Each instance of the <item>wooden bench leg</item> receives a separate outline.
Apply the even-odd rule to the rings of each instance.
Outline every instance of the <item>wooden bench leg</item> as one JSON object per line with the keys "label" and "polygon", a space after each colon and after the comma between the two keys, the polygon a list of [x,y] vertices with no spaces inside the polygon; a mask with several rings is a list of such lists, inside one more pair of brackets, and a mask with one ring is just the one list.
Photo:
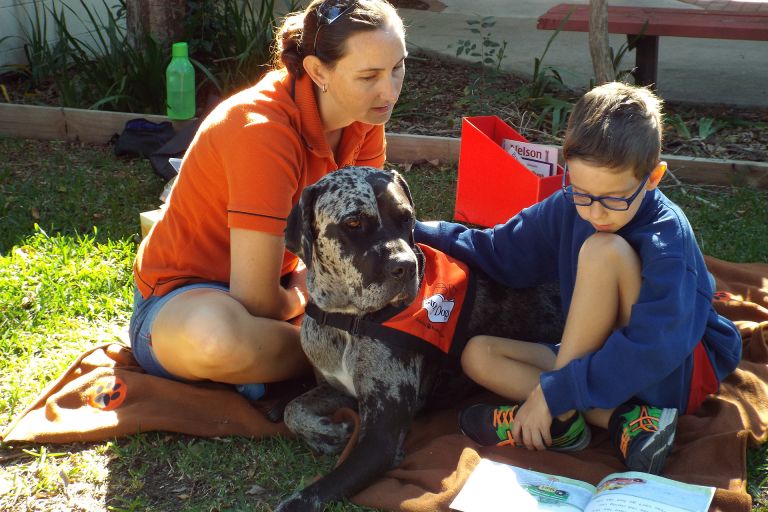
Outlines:
{"label": "wooden bench leg", "polygon": [[636,61],[636,68],[633,73],[635,82],[639,85],[656,87],[657,79],[658,47],[658,36],[648,36],[628,35],[629,40],[636,39],[635,43]]}

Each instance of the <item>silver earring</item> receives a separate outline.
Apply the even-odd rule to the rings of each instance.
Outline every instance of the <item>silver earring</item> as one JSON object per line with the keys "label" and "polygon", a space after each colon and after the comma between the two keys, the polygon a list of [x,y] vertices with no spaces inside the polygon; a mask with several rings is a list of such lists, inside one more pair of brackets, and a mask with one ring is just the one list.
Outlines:
{"label": "silver earring", "polygon": [[323,93],[327,93],[327,84],[323,84],[322,87],[322,91]]}

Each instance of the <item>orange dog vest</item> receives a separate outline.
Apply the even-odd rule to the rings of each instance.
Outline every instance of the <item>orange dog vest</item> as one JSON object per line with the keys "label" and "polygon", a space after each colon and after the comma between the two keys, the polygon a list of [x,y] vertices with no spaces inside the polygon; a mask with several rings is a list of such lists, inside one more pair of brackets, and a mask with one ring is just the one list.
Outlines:
{"label": "orange dog vest", "polygon": [[390,345],[413,349],[429,355],[459,356],[467,341],[465,316],[470,309],[474,290],[474,280],[467,265],[429,246],[417,244],[424,257],[424,271],[417,297],[409,305],[399,308],[386,308],[381,311],[361,316],[337,313],[328,313],[321,310],[312,302],[307,305],[306,314],[322,325],[329,325],[357,335],[370,336],[381,340]]}

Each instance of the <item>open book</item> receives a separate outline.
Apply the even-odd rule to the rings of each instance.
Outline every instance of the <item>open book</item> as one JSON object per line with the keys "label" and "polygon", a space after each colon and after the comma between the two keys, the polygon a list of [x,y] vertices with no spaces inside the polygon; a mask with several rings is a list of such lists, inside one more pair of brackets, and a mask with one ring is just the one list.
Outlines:
{"label": "open book", "polygon": [[707,511],[714,494],[715,488],[687,484],[646,473],[636,472],[613,473],[603,478],[596,487],[581,481],[542,473],[482,459],[452,503],[450,508],[463,512],[508,511],[532,511],[545,510],[599,512],[658,512]]}

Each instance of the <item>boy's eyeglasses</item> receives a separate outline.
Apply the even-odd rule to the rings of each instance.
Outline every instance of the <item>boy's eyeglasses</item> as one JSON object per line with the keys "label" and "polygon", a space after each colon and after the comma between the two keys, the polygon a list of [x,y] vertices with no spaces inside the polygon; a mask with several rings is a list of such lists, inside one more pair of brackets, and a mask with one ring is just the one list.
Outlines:
{"label": "boy's eyeglasses", "polygon": [[316,32],[313,45],[313,52],[316,56],[316,47],[318,34],[323,26],[330,25],[340,18],[343,15],[349,11],[355,6],[356,2],[355,0],[326,0],[316,9],[316,13],[318,22],[318,26]]}
{"label": "boy's eyeglasses", "polygon": [[630,197],[596,196],[584,193],[573,192],[572,187],[566,186],[567,163],[564,168],[562,183],[562,190],[564,197],[577,206],[590,206],[593,202],[598,201],[601,205],[607,209],[617,211],[627,211],[632,203],[640,193],[645,186],[650,176],[650,172],[646,174],[635,192]]}

